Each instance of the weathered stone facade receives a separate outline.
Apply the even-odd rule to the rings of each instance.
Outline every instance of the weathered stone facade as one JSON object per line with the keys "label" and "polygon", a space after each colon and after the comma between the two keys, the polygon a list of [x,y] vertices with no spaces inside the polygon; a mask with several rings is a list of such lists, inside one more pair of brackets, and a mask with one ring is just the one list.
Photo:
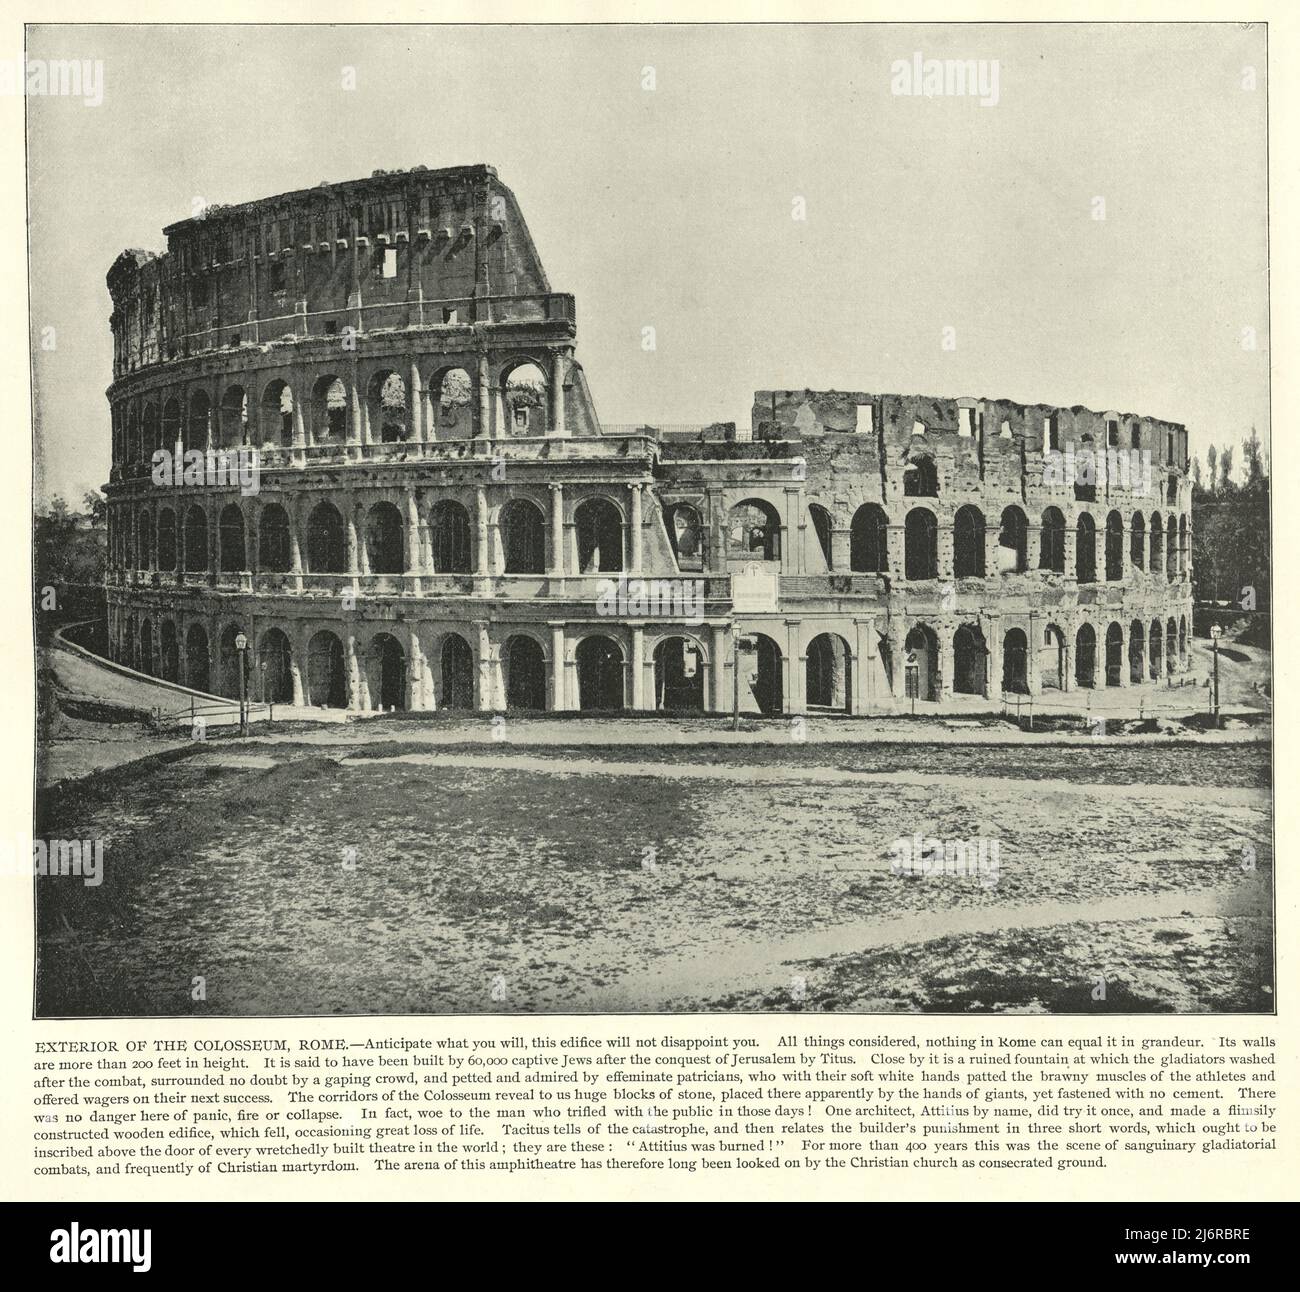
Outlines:
{"label": "weathered stone facade", "polygon": [[[113,465],[109,486],[109,634],[119,661],[206,692],[238,692],[237,633],[248,635],[251,695],[277,703],[351,708],[729,710],[738,691],[742,710],[778,713],[892,711],[914,690],[923,704],[1162,681],[1186,671],[1191,621],[1186,430],[1151,418],[987,400],[834,392],[758,391],[749,427],[602,427],[575,352],[574,298],[551,290],[516,201],[489,166],[385,174],[205,213],[167,228],[167,253],[123,252],[107,276],[114,306]],[[206,471],[242,448],[256,467],[255,490]],[[1107,456],[1112,467],[1092,480],[1061,454]],[[158,481],[159,450],[196,470]]]}

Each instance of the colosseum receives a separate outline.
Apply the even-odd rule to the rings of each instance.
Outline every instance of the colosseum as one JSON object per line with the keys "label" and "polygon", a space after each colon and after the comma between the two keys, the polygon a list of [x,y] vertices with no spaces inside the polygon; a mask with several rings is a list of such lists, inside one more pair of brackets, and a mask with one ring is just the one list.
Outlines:
{"label": "colosseum", "polygon": [[[758,390],[748,423],[686,427],[602,425],[576,351],[575,299],[552,289],[517,202],[491,166],[389,172],[205,212],[166,228],[166,252],[123,251],[108,273],[114,352],[107,606],[110,647],[119,664],[213,695],[237,696],[242,666],[254,700],[295,708],[616,711],[799,714],[1002,709],[1013,698],[1134,687],[1117,704],[1186,678],[1190,623],[1188,442],[1183,426],[1129,413],[985,399],[801,390]],[[1055,700],[1082,710],[1089,696]]]}

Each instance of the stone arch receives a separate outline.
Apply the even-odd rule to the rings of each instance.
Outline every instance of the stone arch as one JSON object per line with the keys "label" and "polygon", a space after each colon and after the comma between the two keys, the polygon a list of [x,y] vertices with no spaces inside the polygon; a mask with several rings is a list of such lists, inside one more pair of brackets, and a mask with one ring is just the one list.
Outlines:
{"label": "stone arch", "polygon": [[937,468],[932,457],[925,454],[919,454],[910,458],[905,464],[903,475],[903,492],[905,497],[939,497],[939,480]]}
{"label": "stone arch", "polygon": [[542,511],[530,498],[514,498],[501,508],[499,525],[504,563],[504,572],[508,574],[539,574],[545,572],[545,526]]}
{"label": "stone arch", "polygon": [[289,637],[282,629],[273,626],[265,629],[262,633],[257,655],[257,693],[262,702],[274,704],[293,704],[294,690],[292,670],[292,650]]}
{"label": "stone arch", "polygon": [[1107,581],[1117,581],[1123,579],[1123,559],[1124,537],[1123,520],[1119,510],[1111,510],[1107,517],[1105,535],[1105,577]]}
{"label": "stone arch", "polygon": [[1029,694],[1027,667],[1028,647],[1025,632],[1016,626],[1007,630],[1004,635],[1002,650],[1002,688],[1004,692],[1014,694]]}
{"label": "stone arch", "polygon": [[185,570],[192,573],[205,572],[208,567],[208,526],[206,513],[200,504],[192,504],[186,512],[184,530]]}
{"label": "stone arch", "polygon": [[655,709],[664,711],[703,712],[705,708],[705,669],[703,648],[693,638],[682,635],[664,637],[656,644],[653,655],[655,696]]}
{"label": "stone arch", "polygon": [[211,689],[210,672],[210,654],[208,636],[205,628],[201,623],[195,622],[188,627],[185,638],[186,664],[186,681],[188,686],[199,691],[210,693]]}
{"label": "stone arch", "polygon": [[932,579],[938,576],[937,519],[934,512],[924,507],[913,507],[906,514],[904,525],[905,577],[909,580],[921,580]]}
{"label": "stone arch", "polygon": [[1059,625],[1053,622],[1045,625],[1039,657],[1039,689],[1064,689],[1067,681],[1068,654],[1065,634]]}
{"label": "stone arch", "polygon": [[383,368],[372,373],[367,384],[367,409],[371,442],[398,443],[408,440],[410,424],[406,382],[398,372],[389,368]]}
{"label": "stone arch", "polygon": [[1061,573],[1065,572],[1065,521],[1060,509],[1050,505],[1042,514],[1041,521],[1039,569]]}
{"label": "stone arch", "polygon": [[1180,664],[1185,669],[1188,663],[1188,628],[1186,616],[1182,616],[1179,621],[1178,630],[1178,652]]}
{"label": "stone arch", "polygon": [[348,425],[348,396],[346,384],[334,374],[327,374],[318,378],[313,384],[312,391],[310,429],[310,442],[314,445],[341,445],[346,441]]}
{"label": "stone arch", "polygon": [[1005,508],[1001,514],[999,538],[999,573],[1012,573],[1023,572],[1028,569],[1028,519],[1020,507],[1013,505]]}
{"label": "stone arch", "polygon": [[246,670],[251,670],[252,663],[250,653],[246,650],[242,662],[236,640],[244,629],[239,622],[229,622],[221,631],[218,638],[218,693],[236,699],[240,693],[240,662]]}
{"label": "stone arch", "polygon": [[1178,530],[1174,515],[1171,512],[1166,531],[1165,569],[1167,581],[1172,583],[1178,576]]}
{"label": "stone arch", "polygon": [[464,506],[456,500],[444,499],[434,505],[429,514],[429,532],[433,570],[437,573],[470,573],[473,568],[469,516]]}
{"label": "stone arch", "polygon": [[160,675],[164,680],[175,683],[179,681],[180,657],[178,636],[175,622],[170,618],[164,618],[160,624]]}
{"label": "stone arch", "polygon": [[442,709],[467,710],[474,708],[474,662],[472,650],[465,638],[456,632],[448,632],[442,640],[439,653],[440,698]]}
{"label": "stone arch", "polygon": [[138,671],[152,676],[154,672],[153,643],[153,635],[152,622],[148,617],[144,617],[141,621],[139,629],[139,656]]}
{"label": "stone arch", "polygon": [[941,694],[941,682],[940,641],[937,633],[928,623],[915,623],[904,640],[905,662],[904,680],[906,685],[909,671],[916,678],[916,698],[927,701],[938,700]]}
{"label": "stone arch", "polygon": [[308,703],[314,707],[346,708],[348,699],[343,644],[337,635],[330,630],[322,629],[313,635],[308,644],[307,693]]}
{"label": "stone arch", "polygon": [[1082,689],[1092,689],[1096,682],[1096,661],[1097,643],[1096,630],[1090,622],[1084,622],[1077,630],[1075,642],[1075,684]]}
{"label": "stone arch", "polygon": [[1179,516],[1178,525],[1178,569],[1180,576],[1188,573],[1188,519],[1185,513]]}
{"label": "stone arch", "polygon": [[623,651],[617,641],[606,635],[595,633],[583,637],[576,645],[574,654],[579,696],[579,708],[584,711],[620,711],[624,708],[625,672]]}
{"label": "stone arch", "polygon": [[684,502],[677,502],[666,507],[664,511],[666,529],[676,557],[679,570],[683,572],[699,572],[704,569],[706,538],[699,510],[691,504]]}
{"label": "stone arch", "polygon": [[163,409],[161,431],[164,441],[163,447],[173,453],[177,445],[184,438],[182,410],[180,400],[174,396],[166,401]]}
{"label": "stone arch", "polygon": [[264,446],[292,447],[294,440],[294,397],[292,388],[285,380],[277,378],[270,381],[264,388],[259,405],[259,442]]}
{"label": "stone arch", "polygon": [[1158,574],[1162,572],[1164,549],[1162,521],[1161,514],[1157,511],[1151,514],[1150,523],[1149,573]]}
{"label": "stone arch", "polygon": [[874,503],[865,503],[856,510],[851,523],[850,536],[850,567],[852,571],[870,573],[887,573],[889,569],[888,538],[888,519],[883,507]]}
{"label": "stone arch", "polygon": [[730,507],[727,514],[728,556],[733,559],[779,561],[781,557],[781,523],[779,514],[773,504],[761,498],[747,498]]}
{"label": "stone arch", "polygon": [[958,509],[954,519],[954,578],[981,578],[985,576],[985,518],[983,512],[975,505],[965,505]]}
{"label": "stone arch", "polygon": [[160,410],[156,403],[151,402],[145,405],[142,428],[143,446],[147,453],[151,454],[166,447],[170,452],[172,445],[164,445]]}
{"label": "stone arch", "polygon": [[239,572],[247,569],[246,556],[245,527],[242,510],[237,504],[232,503],[224,507],[220,514],[218,527],[220,540],[219,551],[220,560],[219,567],[222,572]]}
{"label": "stone arch", "polygon": [[185,427],[185,449],[206,449],[211,440],[211,418],[212,408],[210,396],[206,390],[199,388],[194,391],[190,397]]}
{"label": "stone arch", "polygon": [[953,693],[984,696],[987,690],[987,675],[988,651],[983,632],[976,623],[966,622],[959,625],[953,635]]}
{"label": "stone arch", "polygon": [[830,511],[825,507],[817,503],[809,503],[808,508],[809,517],[828,572],[834,569],[833,550],[833,521]]}
{"label": "stone arch", "polygon": [[1148,632],[1148,650],[1149,676],[1151,680],[1159,680],[1163,658],[1163,631],[1160,619],[1155,619],[1151,622]]}
{"label": "stone arch", "polygon": [[258,523],[258,566],[261,571],[279,573],[288,572],[292,565],[291,535],[289,515],[280,503],[268,503],[262,508]]}
{"label": "stone arch", "polygon": [[747,678],[741,685],[742,696],[748,695],[750,703],[765,716],[780,715],[784,710],[783,654],[778,643],[766,634],[758,632],[750,634],[755,640],[756,648],[751,658],[741,653],[738,660],[742,667],[751,662]]}
{"label": "stone arch", "polygon": [[1146,524],[1144,515],[1140,512],[1134,512],[1131,518],[1130,527],[1130,561],[1135,568],[1141,570],[1146,569]]}
{"label": "stone arch", "polygon": [[175,512],[170,508],[164,508],[159,511],[156,539],[158,566],[159,570],[174,571],[177,563],[177,536]]}
{"label": "stone arch", "polygon": [[623,547],[623,517],[618,507],[606,497],[585,498],[575,509],[574,516],[578,556],[578,568],[580,573],[618,572],[624,570]]}
{"label": "stone arch", "polygon": [[530,357],[519,357],[503,366],[500,373],[500,395],[505,424],[500,433],[506,436],[543,436],[549,433],[549,382],[542,366]]}
{"label": "stone arch", "polygon": [[852,703],[852,655],[848,644],[840,634],[825,632],[814,637],[807,645],[805,666],[806,700],[810,707],[850,713]]}
{"label": "stone arch", "polygon": [[1130,625],[1128,655],[1131,684],[1140,684],[1145,680],[1146,670],[1146,632],[1144,624],[1136,619]]}
{"label": "stone arch", "polygon": [[1125,662],[1124,657],[1124,637],[1122,625],[1117,622],[1111,622],[1107,628],[1105,642],[1105,685],[1109,687],[1122,685]]}
{"label": "stone arch", "polygon": [[338,508],[328,501],[321,501],[310,513],[307,528],[307,570],[312,573],[343,573],[347,567],[346,543],[344,522]]}
{"label": "stone arch", "polygon": [[405,572],[407,565],[404,550],[404,526],[401,512],[392,502],[381,500],[370,505],[366,512],[365,538],[368,567],[372,574],[399,574]]}
{"label": "stone arch", "polygon": [[221,447],[229,448],[242,446],[248,442],[248,398],[246,389],[242,385],[232,384],[224,390],[221,401],[219,420],[220,431],[219,438]]}
{"label": "stone arch", "polygon": [[137,555],[136,564],[138,569],[151,569],[153,562],[153,528],[152,511],[147,507],[140,510],[138,521]]}
{"label": "stone arch", "polygon": [[1177,619],[1171,616],[1166,623],[1164,636],[1165,648],[1165,670],[1166,676],[1171,676],[1177,671],[1178,655],[1178,644],[1177,640],[1178,626]]}
{"label": "stone arch", "polygon": [[429,402],[434,426],[432,438],[443,439],[469,439],[475,434],[475,382],[464,367],[449,367],[436,372],[429,382]]}
{"label": "stone arch", "polygon": [[1078,583],[1091,583],[1096,581],[1096,525],[1091,513],[1084,511],[1079,514],[1076,524],[1075,576]]}
{"label": "stone arch", "polygon": [[540,711],[546,709],[546,667],[543,649],[536,639],[526,633],[518,633],[508,638],[502,647],[501,658],[507,710]]}
{"label": "stone arch", "polygon": [[407,709],[407,668],[406,653],[397,638],[388,631],[375,632],[369,643],[366,654],[367,687],[372,705],[382,711]]}

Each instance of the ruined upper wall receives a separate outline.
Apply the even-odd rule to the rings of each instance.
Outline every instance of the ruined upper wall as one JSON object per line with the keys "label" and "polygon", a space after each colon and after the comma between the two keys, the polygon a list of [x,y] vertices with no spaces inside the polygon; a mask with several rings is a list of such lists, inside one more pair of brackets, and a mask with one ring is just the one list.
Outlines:
{"label": "ruined upper wall", "polygon": [[1131,413],[1097,412],[1081,406],[1063,408],[1045,404],[1025,405],[1008,400],[830,391],[785,391],[757,390],[752,410],[752,432],[754,439],[816,439],[827,436],[864,434],[887,454],[893,449],[905,456],[919,434],[941,442],[944,436],[967,442],[972,456],[976,442],[1010,451],[1017,461],[1039,456],[1048,448],[1136,449],[1150,453],[1152,462],[1186,471],[1188,454],[1187,429],[1181,424]]}
{"label": "ruined upper wall", "polygon": [[327,335],[349,326],[369,330],[453,322],[572,319],[572,298],[555,298],[515,197],[488,165],[378,173],[368,179],[329,184],[229,207],[209,207],[199,216],[167,226],[167,253],[123,252],[106,278],[114,307],[115,375],[205,350],[295,336]]}

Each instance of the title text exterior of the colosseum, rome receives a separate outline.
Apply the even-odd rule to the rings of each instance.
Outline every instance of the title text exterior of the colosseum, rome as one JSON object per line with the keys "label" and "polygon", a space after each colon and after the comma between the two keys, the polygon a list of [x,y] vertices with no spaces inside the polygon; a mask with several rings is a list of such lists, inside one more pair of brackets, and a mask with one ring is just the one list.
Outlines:
{"label": "title text exterior of the colosseum, rome", "polygon": [[[773,714],[892,712],[914,701],[936,708],[983,708],[1057,689],[1169,685],[1187,674],[1190,623],[1188,442],[1184,427],[1145,416],[997,400],[810,391],[757,391],[748,427],[602,426],[577,360],[574,298],[552,290],[515,198],[488,165],[388,173],[206,212],[166,228],[167,253],[123,252],[108,273],[114,342],[108,593],[110,646],[121,663],[207,693],[237,695],[242,631],[252,698],[281,705],[349,708],[730,712],[736,668],[742,711]],[[257,489],[234,476],[152,479],[155,455],[255,450]],[[689,601],[642,596],[641,580],[679,581]]]}

